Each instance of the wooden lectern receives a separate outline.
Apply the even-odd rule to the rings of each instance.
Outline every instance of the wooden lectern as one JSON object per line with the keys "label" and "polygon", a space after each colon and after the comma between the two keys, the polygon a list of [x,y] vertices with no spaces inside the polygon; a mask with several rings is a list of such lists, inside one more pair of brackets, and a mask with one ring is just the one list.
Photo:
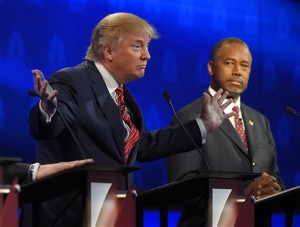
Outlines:
{"label": "wooden lectern", "polygon": [[259,174],[231,173],[227,172],[208,172],[196,176],[187,180],[175,182],[141,193],[137,198],[137,226],[141,227],[144,225],[143,216],[143,211],[147,209],[152,209],[157,208],[160,212],[160,227],[168,227],[168,210],[173,209],[180,210],[185,200],[192,198],[195,196],[202,196],[207,201],[206,206],[207,210],[207,226],[210,227],[222,226],[231,227],[254,227],[254,212],[253,203],[250,198],[241,197],[241,186],[243,182],[259,176]]}
{"label": "wooden lectern", "polygon": [[84,226],[88,227],[103,226],[115,226],[113,227],[135,226],[135,198],[136,196],[134,187],[128,189],[127,182],[127,175],[140,168],[128,166],[114,166],[102,165],[94,163],[65,171],[45,178],[41,180],[23,185],[21,189],[20,202],[25,203],[31,203],[33,207],[32,209],[33,215],[33,226],[40,226],[40,207],[42,202],[53,199],[66,194],[79,191],[85,200],[85,205],[82,212],[85,212],[85,221]]}
{"label": "wooden lectern", "polygon": [[0,227],[4,226],[17,227],[18,225],[18,194],[20,190],[20,186],[18,185],[18,181],[16,177],[13,182],[9,185],[5,185],[3,181],[4,172],[3,171],[5,165],[11,164],[15,162],[19,162],[22,160],[18,158],[2,157],[0,157]]}

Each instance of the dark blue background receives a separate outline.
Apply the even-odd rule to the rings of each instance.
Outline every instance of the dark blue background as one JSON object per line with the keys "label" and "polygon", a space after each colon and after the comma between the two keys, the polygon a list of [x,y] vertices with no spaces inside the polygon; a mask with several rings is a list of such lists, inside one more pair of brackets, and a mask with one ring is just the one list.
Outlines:
{"label": "dark blue background", "polygon": [[[27,121],[29,109],[37,100],[27,95],[27,90],[33,87],[31,69],[37,68],[42,70],[46,76],[63,67],[74,66],[82,61],[89,43],[92,30],[99,20],[110,13],[121,11],[134,13],[146,19],[155,26],[160,34],[160,39],[150,43],[151,58],[144,78],[128,84],[143,112],[148,129],[156,129],[168,125],[172,117],[172,113],[162,94],[167,89],[171,96],[176,110],[201,95],[208,85],[209,79],[206,68],[211,48],[219,39],[229,36],[238,36],[249,44],[253,55],[253,64],[249,87],[242,97],[242,101],[258,110],[269,118],[277,146],[278,161],[287,189],[300,184],[300,168],[299,135],[300,119],[285,112],[285,108],[288,104],[300,112],[300,61],[300,2],[295,0],[251,0],[247,1],[233,0],[214,0],[208,1],[198,0],[42,0],[0,0],[0,156],[19,156],[25,161],[34,162],[35,142],[29,137]],[[166,183],[164,159],[156,162],[137,164],[143,166],[143,170],[136,173],[136,179],[139,187],[150,188]]]}

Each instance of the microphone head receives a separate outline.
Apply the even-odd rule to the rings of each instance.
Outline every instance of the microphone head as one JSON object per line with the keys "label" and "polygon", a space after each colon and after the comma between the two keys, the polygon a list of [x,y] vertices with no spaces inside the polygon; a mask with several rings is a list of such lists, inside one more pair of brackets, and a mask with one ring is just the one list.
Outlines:
{"label": "microphone head", "polygon": [[289,113],[296,114],[296,111],[292,108],[288,106],[284,109]]}
{"label": "microphone head", "polygon": [[163,92],[163,93],[166,100],[169,101],[170,99],[169,93],[166,91]]}

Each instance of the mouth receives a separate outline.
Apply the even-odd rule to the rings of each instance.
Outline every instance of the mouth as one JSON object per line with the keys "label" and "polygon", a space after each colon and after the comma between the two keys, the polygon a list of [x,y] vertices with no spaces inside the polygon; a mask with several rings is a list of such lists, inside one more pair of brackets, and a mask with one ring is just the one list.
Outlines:
{"label": "mouth", "polygon": [[146,65],[142,65],[138,66],[138,69],[145,69],[146,67]]}
{"label": "mouth", "polygon": [[239,80],[229,80],[229,84],[230,83],[233,85],[242,86],[243,82]]}

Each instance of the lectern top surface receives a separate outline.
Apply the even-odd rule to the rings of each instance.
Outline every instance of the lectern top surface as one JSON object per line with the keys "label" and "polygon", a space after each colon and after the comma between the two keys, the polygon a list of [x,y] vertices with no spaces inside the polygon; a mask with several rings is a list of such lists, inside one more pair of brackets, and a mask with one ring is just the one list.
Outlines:
{"label": "lectern top surface", "polygon": [[7,164],[14,162],[20,162],[23,160],[20,158],[10,157],[6,157],[0,156],[0,165]]}

